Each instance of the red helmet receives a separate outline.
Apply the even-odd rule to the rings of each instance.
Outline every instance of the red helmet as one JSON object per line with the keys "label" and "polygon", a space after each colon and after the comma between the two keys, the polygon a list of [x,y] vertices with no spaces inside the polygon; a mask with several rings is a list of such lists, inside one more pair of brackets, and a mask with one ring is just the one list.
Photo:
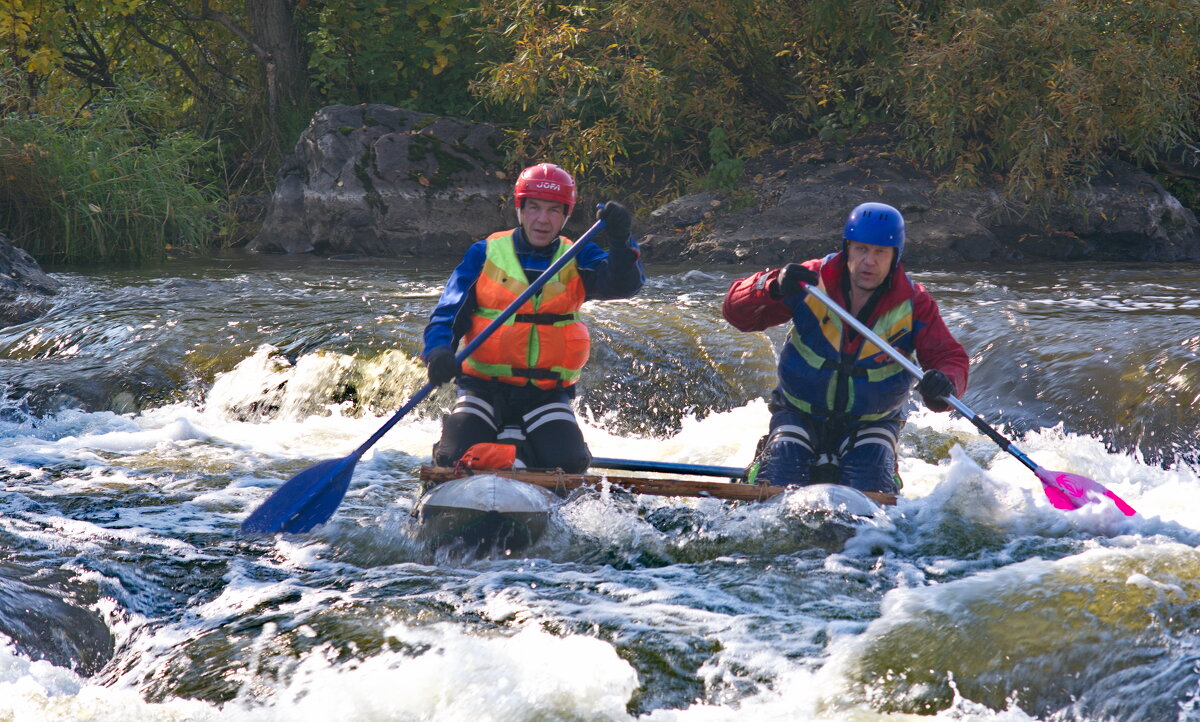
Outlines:
{"label": "red helmet", "polygon": [[571,175],[558,166],[550,163],[541,163],[527,168],[521,173],[516,182],[514,194],[514,205],[519,212],[524,199],[533,198],[563,203],[566,207],[566,216],[570,216],[577,198],[576,185]]}

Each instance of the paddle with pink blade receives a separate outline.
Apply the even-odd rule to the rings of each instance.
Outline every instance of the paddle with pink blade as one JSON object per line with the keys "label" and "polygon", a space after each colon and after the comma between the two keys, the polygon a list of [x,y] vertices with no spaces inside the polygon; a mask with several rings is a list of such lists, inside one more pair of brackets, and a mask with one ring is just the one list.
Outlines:
{"label": "paddle with pink blade", "polygon": [[[1077,474],[1046,470],[1038,465],[955,396],[949,395],[944,400],[964,416],[978,429],[1032,471],[1042,483],[1044,491],[1052,506],[1059,509],[1072,510],[1090,503],[1100,503],[1106,497],[1112,501],[1122,513],[1129,517],[1136,513],[1134,509],[1114,493],[1095,481]],[[804,284],[807,291],[824,304],[832,312],[885,352],[911,374],[919,379],[924,375],[922,369],[876,334],[818,288]]]}

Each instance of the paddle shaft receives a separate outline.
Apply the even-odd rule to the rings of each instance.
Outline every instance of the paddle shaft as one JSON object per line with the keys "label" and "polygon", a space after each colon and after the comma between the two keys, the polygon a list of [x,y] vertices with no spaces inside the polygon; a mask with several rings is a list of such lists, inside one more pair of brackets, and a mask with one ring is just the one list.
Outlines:
{"label": "paddle shaft", "polygon": [[[821,290],[811,285],[804,284],[805,289],[845,322],[874,344],[884,351],[912,375],[919,379],[925,374],[920,367],[878,335],[849,312],[831,299]],[[1009,440],[984,421],[980,416],[954,395],[948,395],[943,398],[947,403],[958,411],[983,433],[1032,471],[1037,472],[1039,467]]]}
{"label": "paddle shaft", "polygon": [[[552,264],[544,271],[506,308],[473,339],[456,354],[455,361],[460,365],[500,327],[543,287],[551,278],[575,258],[585,244],[593,239],[604,227],[604,220],[598,220]],[[407,414],[429,395],[436,388],[430,381],[416,392],[410,400],[400,409],[378,430],[347,458],[357,460]]]}
{"label": "paddle shaft", "polygon": [[[367,440],[348,456],[318,463],[293,476],[256,508],[242,523],[243,531],[253,533],[306,532],[329,519],[340,503],[352,478],[354,467],[362,455],[433,391],[435,387],[431,381],[422,387],[400,409]],[[604,228],[604,221],[598,221],[544,271],[506,308],[454,357],[459,366],[503,324],[579,253],[583,246]]]}
{"label": "paddle shaft", "polygon": [[740,479],[745,476],[745,469],[732,467],[649,461],[642,461],[607,458],[593,458],[589,466],[595,468],[636,471],[674,473]]}

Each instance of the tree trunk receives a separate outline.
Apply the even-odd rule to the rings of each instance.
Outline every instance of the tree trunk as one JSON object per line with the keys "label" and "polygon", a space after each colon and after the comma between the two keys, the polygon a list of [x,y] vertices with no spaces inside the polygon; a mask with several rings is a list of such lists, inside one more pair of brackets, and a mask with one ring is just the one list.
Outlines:
{"label": "tree trunk", "polygon": [[294,21],[294,0],[247,0],[248,15],[251,19],[254,45],[261,50],[259,56],[265,79],[269,120],[276,133],[282,130],[280,122],[287,123],[299,111],[305,111],[308,92],[308,81],[305,56]]}
{"label": "tree trunk", "polygon": [[263,73],[266,107],[271,136],[277,140],[282,130],[281,122],[291,119],[297,110],[304,111],[308,97],[308,81],[304,51],[294,21],[294,0],[246,0],[247,15],[251,23],[251,30],[247,31],[225,12],[212,8],[208,0],[202,0],[201,18],[217,23],[242,40],[258,58]]}

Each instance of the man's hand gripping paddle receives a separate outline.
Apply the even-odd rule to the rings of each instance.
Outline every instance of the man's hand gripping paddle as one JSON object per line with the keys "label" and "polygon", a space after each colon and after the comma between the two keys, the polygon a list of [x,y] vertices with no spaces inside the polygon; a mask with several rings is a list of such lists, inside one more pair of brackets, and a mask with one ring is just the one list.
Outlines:
{"label": "man's hand gripping paddle", "polygon": [[[944,399],[983,433],[1027,467],[1038,477],[1051,504],[1058,509],[1072,510],[1090,503],[1099,503],[1103,497],[1108,497],[1127,516],[1135,515],[1136,511],[1114,493],[1095,481],[1077,474],[1047,470],[1039,466],[955,396],[949,395]],[[920,379],[923,375],[922,369],[877,335],[819,289],[811,285],[802,284],[805,289],[845,322],[885,352],[911,374]]]}
{"label": "man's hand gripping paddle", "polygon": [[[365,452],[435,389],[433,383],[427,383],[378,430],[349,456],[322,461],[297,474],[279,488],[243,521],[240,529],[246,533],[303,533],[328,520],[339,505],[347,490],[357,462]],[[541,289],[544,284],[575,257],[587,242],[603,230],[604,222],[599,220],[550,266],[516,299],[455,356],[455,361],[460,364],[464,361],[511,316]]]}

